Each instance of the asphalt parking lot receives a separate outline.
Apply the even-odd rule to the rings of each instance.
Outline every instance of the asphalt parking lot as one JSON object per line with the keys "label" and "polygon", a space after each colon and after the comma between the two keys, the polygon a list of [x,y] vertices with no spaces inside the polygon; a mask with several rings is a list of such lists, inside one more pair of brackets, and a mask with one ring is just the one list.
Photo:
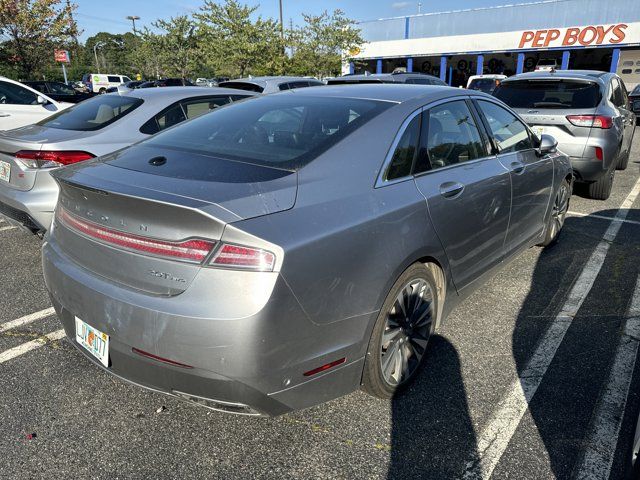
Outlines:
{"label": "asphalt parking lot", "polygon": [[41,275],[39,252],[41,241],[0,222],[0,393],[0,478],[393,478],[505,478],[528,479],[567,478],[621,478],[640,407],[640,362],[636,362],[640,340],[640,196],[634,198],[640,184],[640,134],[636,138],[628,170],[616,174],[613,193],[607,201],[591,201],[574,194],[560,243],[546,250],[532,248],[516,259],[456,309],[431,343],[426,368],[412,389],[390,402],[373,399],[359,392],[311,409],[271,419],[233,416],[206,410],[117,381],[88,362],[71,345],[51,334],[61,328],[51,311]]}

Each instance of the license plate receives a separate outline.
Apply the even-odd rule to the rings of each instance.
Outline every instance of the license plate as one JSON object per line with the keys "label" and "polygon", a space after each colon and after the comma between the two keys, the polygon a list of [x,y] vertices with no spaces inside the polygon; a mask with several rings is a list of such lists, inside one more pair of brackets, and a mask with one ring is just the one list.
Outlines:
{"label": "license plate", "polygon": [[540,126],[533,126],[532,129],[535,134],[539,137],[540,137],[547,132],[546,131],[544,127]]}
{"label": "license plate", "polygon": [[75,337],[77,342],[95,357],[106,367],[108,367],[109,353],[109,337],[108,335],[89,325],[77,317],[75,317]]}
{"label": "license plate", "polygon": [[8,182],[10,181],[11,166],[12,165],[7,162],[3,161],[0,161],[0,180],[2,180]]}

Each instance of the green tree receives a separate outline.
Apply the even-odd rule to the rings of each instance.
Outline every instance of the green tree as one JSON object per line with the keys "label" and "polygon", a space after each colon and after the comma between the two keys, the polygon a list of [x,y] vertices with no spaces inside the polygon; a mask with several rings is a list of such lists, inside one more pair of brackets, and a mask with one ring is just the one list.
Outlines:
{"label": "green tree", "polygon": [[348,19],[342,10],[336,10],[330,14],[326,11],[316,16],[303,14],[304,21],[303,25],[288,32],[288,41],[291,53],[289,61],[289,72],[300,75],[314,75],[319,77],[340,75],[344,52],[349,52],[357,50],[365,43],[354,20]]}
{"label": "green tree", "polygon": [[75,4],[63,4],[62,0],[0,0],[0,34],[5,40],[2,51],[5,61],[13,66],[18,76],[25,79],[32,79],[53,63],[53,49],[58,48],[66,48],[72,44],[73,40],[79,33],[77,26],[71,15],[76,8]]}
{"label": "green tree", "polygon": [[279,24],[272,19],[259,17],[251,19],[259,5],[251,7],[234,0],[227,0],[222,4],[218,4],[211,0],[206,0],[199,12],[194,14],[201,28],[203,51],[210,65],[217,73],[230,76],[238,76],[281,73],[284,62],[284,47],[280,34]]}
{"label": "green tree", "polygon": [[199,34],[196,23],[185,15],[174,17],[167,21],[163,20],[157,20],[151,24],[159,33],[154,33],[146,29],[142,36],[143,42],[147,43],[146,51],[152,50],[159,53],[153,57],[157,60],[159,68],[164,75],[185,78],[189,77],[199,66],[199,61],[203,55],[199,43]]}

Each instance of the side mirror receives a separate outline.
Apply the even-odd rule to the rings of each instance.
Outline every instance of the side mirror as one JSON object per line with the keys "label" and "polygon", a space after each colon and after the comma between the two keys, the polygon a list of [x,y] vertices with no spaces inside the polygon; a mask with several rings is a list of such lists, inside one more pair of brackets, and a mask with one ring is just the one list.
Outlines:
{"label": "side mirror", "polygon": [[48,104],[50,102],[43,97],[39,95],[37,97],[37,103],[44,106]]}
{"label": "side mirror", "polygon": [[556,153],[558,143],[556,139],[550,135],[544,134],[541,137],[540,144],[538,150],[539,155],[543,155]]}

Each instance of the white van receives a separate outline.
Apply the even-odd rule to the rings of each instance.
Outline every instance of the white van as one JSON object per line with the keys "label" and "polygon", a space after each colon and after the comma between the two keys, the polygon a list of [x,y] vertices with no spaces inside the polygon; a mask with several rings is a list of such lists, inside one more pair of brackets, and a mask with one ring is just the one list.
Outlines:
{"label": "white van", "polygon": [[83,75],[82,82],[88,87],[91,92],[98,93],[105,93],[106,90],[111,87],[116,87],[131,80],[128,76],[120,75],[90,73]]}
{"label": "white van", "polygon": [[640,84],[640,51],[634,50],[622,50],[618,64],[617,73],[623,81],[628,91],[631,92],[636,86]]}

